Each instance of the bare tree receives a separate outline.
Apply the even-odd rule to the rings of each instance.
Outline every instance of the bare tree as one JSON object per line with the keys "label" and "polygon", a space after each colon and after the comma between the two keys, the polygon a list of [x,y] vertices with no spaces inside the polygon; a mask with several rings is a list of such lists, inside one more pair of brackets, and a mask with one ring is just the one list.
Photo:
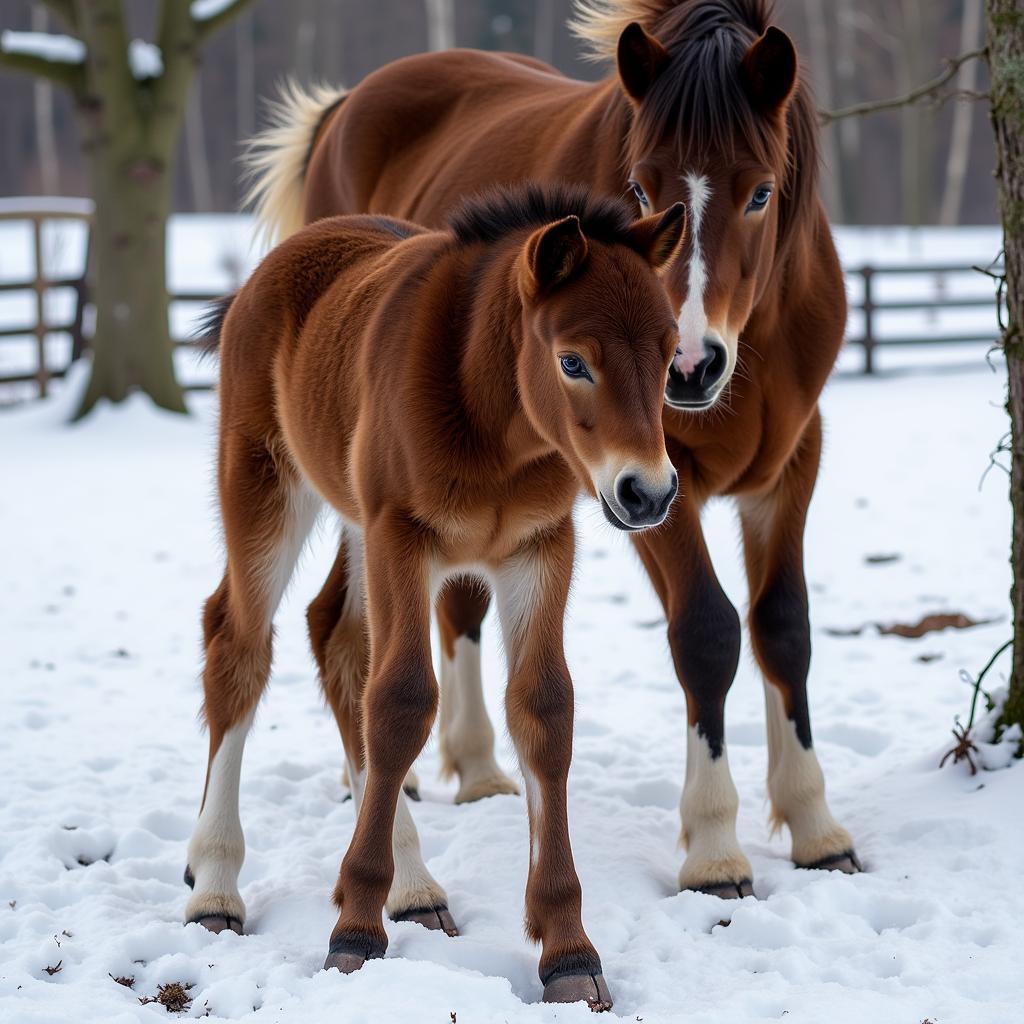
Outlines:
{"label": "bare tree", "polygon": [[534,9],[534,28],[533,55],[539,59],[549,64],[553,62],[556,24],[555,0],[535,0]]}
{"label": "bare tree", "polygon": [[174,371],[166,278],[166,222],[170,208],[173,162],[200,47],[209,36],[239,11],[248,0],[164,0],[159,11],[155,44],[128,40],[122,0],[45,0],[49,9],[58,15],[75,37],[3,35],[0,64],[41,77],[67,88],[72,94],[96,212],[93,230],[95,328],[91,376],[77,414],[82,417],[102,398],[121,402],[134,387],[143,390],[161,407],[184,412],[185,404]]}
{"label": "bare tree", "polygon": [[237,20],[235,32],[236,84],[236,136],[238,140],[250,138],[255,130],[255,105],[256,87],[254,34],[255,30],[255,19],[251,10],[243,12]]}
{"label": "bare tree", "polygon": [[196,212],[210,212],[213,207],[212,189],[209,164],[206,148],[202,96],[202,75],[201,70],[196,76],[186,104],[185,125],[186,149],[193,200],[193,207]]}
{"label": "bare tree", "polygon": [[1024,724],[1024,76],[1020,60],[1024,50],[1024,4],[1019,0],[987,0],[988,53],[990,76],[990,115],[996,142],[997,157],[996,176],[1004,238],[1006,321],[1001,343],[1008,369],[1008,407],[1011,424],[1010,459],[1010,497],[1013,514],[1011,561],[1013,577],[1011,596],[1013,612],[1013,654],[1008,697],[1001,715],[1001,725]]}
{"label": "bare tree", "polygon": [[454,0],[425,0],[428,32],[428,50],[433,51],[440,51],[455,47],[455,21]]}
{"label": "bare tree", "polygon": [[[46,78],[37,78],[33,85],[35,131],[40,175],[40,182],[43,192],[52,197],[60,194],[60,180],[54,119],[53,83]],[[45,7],[40,3],[35,3],[32,9],[31,25],[34,32],[46,32],[48,28],[48,14]]]}
{"label": "bare tree", "polygon": [[[831,109],[835,103],[832,86],[832,64],[829,55],[823,0],[804,0],[804,15],[807,23],[813,81],[817,101],[826,109]],[[827,173],[820,178],[824,201],[832,219],[843,223],[844,217],[842,180],[846,169],[840,162],[836,140],[837,130],[825,130],[821,135],[822,155]]]}
{"label": "bare tree", "polygon": [[[939,223],[948,226],[958,224],[970,154],[970,146],[974,116],[974,102],[958,102],[954,108],[943,195],[939,216]],[[982,0],[964,0],[961,22],[960,52],[970,51],[978,45],[982,14]],[[973,60],[961,65],[957,75],[956,88],[962,95],[975,92],[977,82],[978,62]]]}

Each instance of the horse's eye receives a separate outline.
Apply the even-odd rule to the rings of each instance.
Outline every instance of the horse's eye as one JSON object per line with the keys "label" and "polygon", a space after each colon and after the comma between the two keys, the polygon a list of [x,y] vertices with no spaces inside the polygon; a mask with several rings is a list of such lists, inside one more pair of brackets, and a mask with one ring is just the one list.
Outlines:
{"label": "horse's eye", "polygon": [[637,200],[643,206],[648,207],[650,204],[645,192],[641,185],[634,181],[629,182],[629,183]]}
{"label": "horse's eye", "polygon": [[763,185],[755,189],[747,208],[748,212],[761,210],[765,208],[772,195],[772,188],[768,186]]}
{"label": "horse's eye", "polygon": [[570,378],[593,380],[586,365],[580,357],[574,354],[568,354],[560,357],[560,363],[563,373]]}

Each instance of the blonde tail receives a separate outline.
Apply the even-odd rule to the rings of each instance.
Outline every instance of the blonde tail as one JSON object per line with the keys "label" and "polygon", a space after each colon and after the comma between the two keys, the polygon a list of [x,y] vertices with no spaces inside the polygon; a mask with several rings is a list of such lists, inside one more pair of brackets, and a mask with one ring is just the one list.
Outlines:
{"label": "blonde tail", "polygon": [[269,105],[270,119],[268,126],[248,142],[243,158],[245,173],[250,182],[243,203],[254,210],[256,217],[256,236],[270,244],[279,242],[303,227],[303,187],[307,161],[317,129],[326,111],[345,97],[346,89],[316,83],[307,89],[292,78],[283,83],[279,96]]}

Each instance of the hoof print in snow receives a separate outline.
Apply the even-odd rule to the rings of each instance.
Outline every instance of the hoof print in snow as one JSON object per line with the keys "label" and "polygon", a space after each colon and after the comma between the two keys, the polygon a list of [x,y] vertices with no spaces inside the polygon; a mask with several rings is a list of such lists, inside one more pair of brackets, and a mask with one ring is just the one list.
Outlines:
{"label": "hoof print in snow", "polygon": [[809,870],[825,870],[848,874],[855,874],[862,873],[864,869],[853,849],[828,856],[812,863],[796,866]]}
{"label": "hoof print in snow", "polygon": [[214,914],[199,916],[185,923],[195,923],[214,934],[219,934],[225,931],[231,931],[238,935],[243,935],[243,926],[240,920],[232,916]]}
{"label": "hoof print in snow", "polygon": [[602,974],[557,974],[549,978],[544,986],[543,1001],[549,1003],[572,1003],[585,1001],[593,1012],[603,1012],[611,1010],[613,1003],[608,987]]}
{"label": "hoof print in snow", "polygon": [[402,912],[391,918],[396,922],[413,922],[421,925],[429,930],[443,931],[447,936],[456,937],[459,933],[457,927],[447,907],[442,906],[434,908],[413,908]]}

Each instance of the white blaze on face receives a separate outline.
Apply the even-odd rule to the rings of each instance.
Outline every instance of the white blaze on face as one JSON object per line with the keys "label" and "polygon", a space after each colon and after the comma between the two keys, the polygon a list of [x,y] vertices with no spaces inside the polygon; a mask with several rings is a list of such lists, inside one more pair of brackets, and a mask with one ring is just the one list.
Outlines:
{"label": "white blaze on face", "polygon": [[708,179],[703,176],[689,173],[682,176],[689,191],[689,232],[691,240],[691,251],[689,264],[687,297],[680,313],[678,323],[680,338],[678,353],[674,361],[676,370],[685,374],[691,373],[704,357],[704,339],[708,326],[708,319],[705,311],[704,298],[707,276],[702,247],[702,234],[703,220],[711,195]]}

